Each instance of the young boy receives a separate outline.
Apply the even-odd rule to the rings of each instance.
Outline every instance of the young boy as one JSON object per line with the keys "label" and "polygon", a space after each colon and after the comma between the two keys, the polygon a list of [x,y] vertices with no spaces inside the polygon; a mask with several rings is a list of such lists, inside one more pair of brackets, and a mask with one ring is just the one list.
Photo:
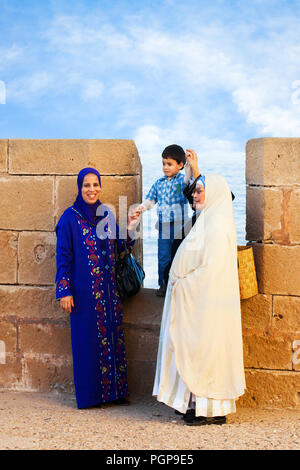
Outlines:
{"label": "young boy", "polygon": [[164,272],[170,261],[171,257],[171,249],[175,234],[180,232],[187,214],[188,202],[182,191],[186,187],[184,174],[179,174],[186,162],[186,156],[183,148],[178,145],[174,144],[166,147],[162,153],[162,160],[164,176],[155,182],[148,193],[145,200],[139,209],[143,211],[151,209],[157,203],[158,223],[158,228],[159,232],[158,241],[158,278],[159,288],[156,293],[158,296],[163,297],[166,291],[166,287],[164,279]]}

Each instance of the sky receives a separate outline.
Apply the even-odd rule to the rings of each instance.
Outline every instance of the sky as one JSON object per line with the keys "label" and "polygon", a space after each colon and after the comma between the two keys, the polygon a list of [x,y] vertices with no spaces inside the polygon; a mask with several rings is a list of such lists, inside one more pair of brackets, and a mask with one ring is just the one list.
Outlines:
{"label": "sky", "polygon": [[201,166],[226,164],[244,167],[246,140],[258,137],[300,137],[300,1],[258,0],[183,0],[71,0],[0,0],[0,138],[85,138],[134,139],[143,163],[158,160],[164,147],[172,143],[195,149],[199,156]]}

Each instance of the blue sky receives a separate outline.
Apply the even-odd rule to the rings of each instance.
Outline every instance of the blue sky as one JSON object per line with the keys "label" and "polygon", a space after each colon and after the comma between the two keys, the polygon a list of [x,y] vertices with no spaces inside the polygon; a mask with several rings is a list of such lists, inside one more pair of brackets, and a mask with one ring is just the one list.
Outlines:
{"label": "blue sky", "polygon": [[200,161],[216,165],[221,161],[243,166],[245,145],[248,139],[264,136],[291,137],[300,135],[300,1],[256,0],[243,1],[143,0],[92,0],[80,1],[0,0],[0,138],[117,138],[134,139],[144,163],[159,156],[166,145],[175,143],[198,150]]}

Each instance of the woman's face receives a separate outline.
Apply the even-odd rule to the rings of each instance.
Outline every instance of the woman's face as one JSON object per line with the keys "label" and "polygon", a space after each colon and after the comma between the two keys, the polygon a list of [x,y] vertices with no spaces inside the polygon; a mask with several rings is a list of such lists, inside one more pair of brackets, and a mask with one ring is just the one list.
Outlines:
{"label": "woman's face", "polygon": [[98,200],[100,193],[101,189],[98,178],[95,174],[91,173],[88,173],[84,178],[81,190],[82,197],[85,202],[89,204],[93,204]]}
{"label": "woman's face", "polygon": [[205,201],[205,189],[203,185],[196,185],[195,191],[192,193],[193,201],[193,208],[197,210],[198,209],[199,210],[203,209]]}

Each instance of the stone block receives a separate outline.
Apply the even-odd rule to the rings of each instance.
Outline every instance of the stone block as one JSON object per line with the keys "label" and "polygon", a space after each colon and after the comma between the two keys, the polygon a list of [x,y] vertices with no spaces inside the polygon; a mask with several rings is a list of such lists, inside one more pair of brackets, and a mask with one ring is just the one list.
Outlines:
{"label": "stone block", "polygon": [[299,296],[300,294],[300,246],[288,246],[268,244],[256,244],[252,243],[258,282],[259,293],[272,294],[292,295]]}
{"label": "stone block", "polygon": [[283,190],[279,188],[247,187],[246,192],[246,240],[254,241],[269,240],[280,240],[286,235],[282,232],[285,227],[282,227],[283,209]]}
{"label": "stone block", "polygon": [[72,361],[71,358],[67,357],[54,358],[50,356],[38,356],[34,357],[25,355],[23,362],[23,381],[25,389],[43,392],[47,392],[50,390],[56,390],[60,392],[74,393]]}
{"label": "stone block", "polygon": [[0,285],[0,318],[2,317],[20,320],[24,319],[37,320],[65,320],[69,323],[69,316],[60,308],[60,304],[56,300],[54,287],[12,286],[8,286]]}
{"label": "stone block", "polygon": [[[123,209],[122,215],[126,209],[127,213],[130,206],[135,203],[140,203],[142,197],[140,189],[140,176],[103,176],[101,179],[101,190],[100,199],[103,204],[108,204],[115,213],[119,224],[119,208]],[[57,221],[67,207],[71,206],[75,200],[78,192],[77,185],[77,178],[73,176],[58,176],[56,179],[56,219]]]}
{"label": "stone block", "polygon": [[137,326],[140,328],[146,328],[154,330],[159,334],[162,314],[164,303],[164,298],[160,298],[155,295],[155,289],[142,288],[139,293],[132,297],[127,299],[123,302],[124,318],[124,328]]}
{"label": "stone block", "polygon": [[20,284],[39,285],[47,285],[55,283],[56,265],[56,235],[52,232],[47,233],[39,232],[23,232],[20,234],[19,245],[19,263],[18,280]]}
{"label": "stone block", "polygon": [[22,375],[22,367],[21,358],[18,354],[8,353],[7,352],[5,364],[0,364],[0,388],[8,390],[8,389],[12,390],[16,389],[19,390],[23,388]]}
{"label": "stone block", "polygon": [[5,231],[0,230],[0,283],[15,283],[17,279],[17,267],[18,263],[17,254],[18,236],[17,232]]}
{"label": "stone block", "polygon": [[92,167],[97,169],[101,174],[110,175],[120,174],[129,175],[141,173],[141,166],[136,146],[132,140],[88,139],[46,139],[42,140],[38,139],[33,140],[27,139],[10,139],[9,144],[10,174],[42,174],[65,175],[77,175],[80,170],[85,167]]}
{"label": "stone block", "polygon": [[300,189],[294,188],[292,192],[291,191],[290,203],[290,207],[289,234],[290,242],[293,243],[300,243]]}
{"label": "stone block", "polygon": [[245,407],[293,408],[299,405],[300,376],[300,372],[278,371],[262,371],[246,370],[246,379],[247,389],[244,395],[238,399],[238,406]]}
{"label": "stone block", "polygon": [[0,186],[2,209],[0,215],[0,226],[2,229],[23,230],[54,230],[54,181],[53,177],[47,176],[16,176],[4,175],[0,177]]}
{"label": "stone block", "polygon": [[286,296],[276,296],[276,294],[273,298],[273,311],[272,326],[282,332],[293,333],[300,333],[300,297]]}
{"label": "stone block", "polygon": [[23,323],[19,325],[19,345],[21,353],[48,354],[55,356],[66,355],[72,356],[70,333],[70,328],[64,324],[43,324],[45,323],[29,324]]}
{"label": "stone block", "polygon": [[246,145],[246,183],[269,186],[276,186],[300,184],[300,138],[260,138],[249,140]]}
{"label": "stone block", "polygon": [[17,352],[17,326],[12,323],[5,321],[0,320],[0,341],[3,341],[4,345],[5,353]]}
{"label": "stone block", "polygon": [[259,294],[255,296],[241,301],[241,305],[242,323],[243,329],[247,329],[265,331],[269,328],[271,324],[272,312],[272,296],[270,295]]}
{"label": "stone block", "polygon": [[136,328],[127,326],[125,333],[126,357],[127,355],[128,360],[143,361],[156,361],[157,356],[158,340],[159,336],[156,331],[152,331],[151,329]]}
{"label": "stone block", "polygon": [[7,172],[8,168],[8,140],[6,139],[0,139],[0,173],[4,173]]}
{"label": "stone block", "polygon": [[293,354],[292,345],[292,340],[278,335],[262,334],[264,335],[247,333],[243,335],[244,357],[244,363],[246,368],[292,370],[292,358]]}
{"label": "stone block", "polygon": [[152,396],[153,387],[154,383],[156,362],[146,361],[135,361],[127,360],[127,371],[129,392],[131,397],[139,397],[143,398]]}

